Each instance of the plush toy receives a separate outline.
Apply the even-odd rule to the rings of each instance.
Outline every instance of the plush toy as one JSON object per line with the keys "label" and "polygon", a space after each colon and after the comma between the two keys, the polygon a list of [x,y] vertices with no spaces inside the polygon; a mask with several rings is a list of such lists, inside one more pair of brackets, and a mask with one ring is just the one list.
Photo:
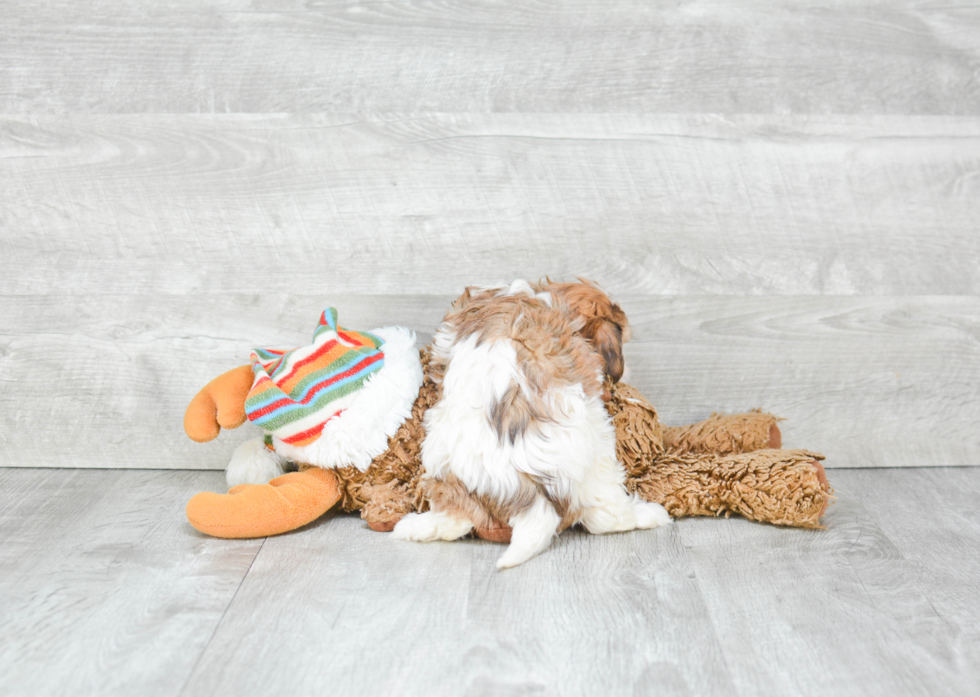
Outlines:
{"label": "plush toy", "polygon": [[[235,428],[249,419],[266,429],[266,436],[239,446],[228,469],[229,493],[200,492],[189,501],[186,511],[189,522],[202,533],[225,538],[252,538],[280,534],[310,523],[338,504],[343,511],[358,511],[374,531],[390,531],[404,514],[428,509],[420,457],[424,414],[439,398],[439,387],[427,376],[428,352],[415,353],[413,333],[395,326],[371,332],[353,332],[339,327],[336,311],[329,309],[321,316],[312,345],[289,352],[256,350],[250,366],[242,366],[217,377],[197,394],[186,409],[184,427],[190,438],[202,442],[216,438],[222,428]],[[674,516],[739,514],[752,520],[790,526],[820,527],[819,520],[833,495],[820,462],[824,456],[805,450],[782,450],[777,417],[757,411],[735,415],[714,415],[705,421],[686,427],[661,427],[655,408],[633,386],[610,383],[607,406],[617,433],[617,453],[627,472],[627,489],[662,505]],[[497,520],[489,527],[475,530],[482,539],[509,542],[510,527]]]}

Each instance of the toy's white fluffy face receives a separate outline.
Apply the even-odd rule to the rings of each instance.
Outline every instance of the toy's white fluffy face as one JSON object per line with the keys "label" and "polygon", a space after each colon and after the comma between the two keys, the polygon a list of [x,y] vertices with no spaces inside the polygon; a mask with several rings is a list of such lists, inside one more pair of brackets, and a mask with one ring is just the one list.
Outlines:
{"label": "toy's white fluffy face", "polygon": [[645,504],[626,495],[623,470],[615,455],[615,432],[601,399],[606,375],[618,380],[623,371],[622,344],[630,335],[624,313],[593,283],[532,285],[519,280],[509,286],[469,289],[457,300],[435,336],[430,367],[443,392],[440,401],[426,413],[422,459],[432,514],[408,517],[395,527],[396,536],[414,540],[449,539],[464,534],[475,525],[484,527],[495,521],[509,523],[514,529],[511,546],[498,563],[502,567],[519,564],[545,548],[559,529],[581,521],[594,532],[650,527],[669,519],[659,506]]}

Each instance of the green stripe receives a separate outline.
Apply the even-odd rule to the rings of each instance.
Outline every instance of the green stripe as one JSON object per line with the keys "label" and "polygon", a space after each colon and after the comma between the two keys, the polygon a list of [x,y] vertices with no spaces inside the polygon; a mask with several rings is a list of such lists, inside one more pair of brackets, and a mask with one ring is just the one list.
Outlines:
{"label": "green stripe", "polygon": [[261,424],[262,428],[268,431],[276,431],[297,421],[306,418],[323,409],[332,402],[361,389],[365,380],[372,374],[346,384],[339,388],[321,393],[315,400],[305,407],[281,414]]}

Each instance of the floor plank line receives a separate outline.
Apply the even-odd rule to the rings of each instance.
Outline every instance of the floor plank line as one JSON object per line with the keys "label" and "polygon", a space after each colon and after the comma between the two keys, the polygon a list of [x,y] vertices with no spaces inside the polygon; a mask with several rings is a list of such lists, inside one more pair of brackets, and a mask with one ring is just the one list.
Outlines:
{"label": "floor plank line", "polygon": [[228,603],[203,646],[196,661],[188,674],[186,679],[177,694],[180,697],[184,696],[190,683],[209,647],[217,634],[234,603],[252,568],[261,553],[266,541],[265,537],[263,538],[251,562],[243,575],[239,584],[234,593],[229,600]]}

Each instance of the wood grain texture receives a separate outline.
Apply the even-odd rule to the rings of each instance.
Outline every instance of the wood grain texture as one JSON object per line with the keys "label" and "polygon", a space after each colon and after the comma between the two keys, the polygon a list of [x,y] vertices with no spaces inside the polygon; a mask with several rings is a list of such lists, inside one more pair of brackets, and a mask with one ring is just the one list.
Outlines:
{"label": "wood grain texture", "polygon": [[697,422],[714,411],[737,412],[758,406],[788,419],[780,424],[785,447],[803,447],[826,453],[829,467],[881,467],[979,464],[980,455],[980,299],[973,297],[872,297],[752,298],[688,297],[652,299],[629,297],[622,299],[638,339],[626,346],[627,363],[634,373],[629,378],[659,408],[662,420],[670,425]]}
{"label": "wood grain texture", "polygon": [[[962,485],[975,492],[977,469],[966,470],[833,472],[832,481],[839,498],[826,515],[827,531],[802,532],[729,520],[682,522],[676,526],[723,649],[724,660],[741,695],[968,695],[975,691],[978,670],[977,607],[937,606],[936,599],[960,593],[958,582],[965,579],[974,587],[980,578],[980,564],[969,550],[980,534],[971,502],[953,490]],[[936,518],[972,518],[972,524],[953,526]],[[918,501],[920,485],[933,488],[937,494]],[[921,530],[911,537],[905,532],[915,526]],[[922,563],[924,557],[937,564],[934,568]]]}
{"label": "wood grain texture", "polygon": [[359,2],[336,1],[174,0],[152,3],[52,2],[41,5],[20,0],[5,3],[4,39],[0,55],[0,113],[36,113],[408,111],[475,112],[692,112],[980,114],[980,11],[976,6],[931,1],[820,3],[776,0],[652,3],[641,0],[541,0],[521,3],[478,0]]}
{"label": "wood grain texture", "polygon": [[[626,346],[629,379],[658,407],[665,424],[691,423],[717,411],[742,411],[759,406],[783,416],[784,445],[824,451],[829,467],[972,465],[980,463],[980,396],[980,299],[963,297],[667,297],[625,296],[620,299],[633,324],[634,340]],[[366,329],[399,322],[417,331],[420,347],[429,341],[452,296],[337,296],[215,294],[199,300],[178,296],[8,296],[0,305],[0,327],[17,327],[16,332],[0,334],[0,374],[6,376],[0,394],[0,464],[7,466],[194,468],[224,469],[236,444],[261,432],[249,424],[204,445],[191,442],[182,431],[183,412],[191,397],[214,376],[246,362],[253,347],[290,348],[309,343],[316,317],[328,304],[337,307],[342,325]]]}
{"label": "wood grain texture", "polygon": [[398,695],[542,695],[659,694],[682,686],[692,694],[729,694],[733,688],[677,537],[669,530],[596,538],[574,531],[562,535],[539,560],[508,573],[495,572],[492,564],[505,548],[481,541],[425,545],[398,541],[384,534],[372,533],[358,517],[340,516],[298,534],[268,540],[188,685],[185,695],[233,695],[275,688],[284,692]]}
{"label": "wood grain texture", "polygon": [[936,635],[949,637],[948,652],[938,654],[941,661],[952,670],[965,676],[972,685],[980,684],[980,607],[975,590],[980,583],[980,561],[974,541],[980,533],[980,516],[975,502],[977,483],[972,468],[959,469],[912,470],[899,476],[878,476],[873,472],[849,472],[845,478],[876,524],[886,533],[898,551],[910,564],[908,581],[921,587],[930,604],[946,625],[924,639],[941,649]]}
{"label": "wood grain texture", "polygon": [[405,294],[456,294],[464,285],[543,275],[593,277],[617,294],[856,294],[877,295],[980,294],[980,176],[980,120],[954,117],[536,115],[314,116],[92,116],[0,117],[0,294],[211,294],[217,292]]}
{"label": "wood grain texture", "polygon": [[293,694],[298,695],[736,695],[740,697],[973,695],[980,673],[980,615],[975,590],[980,580],[980,523],[975,504],[980,468],[839,470],[830,474],[839,498],[826,515],[827,530],[781,529],[737,519],[685,519],[668,528],[600,537],[567,530],[543,554],[518,568],[496,573],[492,564],[504,547],[475,539],[419,545],[372,532],[357,516],[329,515],[303,529],[263,542],[204,539],[183,520],[182,504],[194,491],[223,489],[218,473],[0,470],[0,691],[12,697],[64,694],[221,695]]}
{"label": "wood grain texture", "polygon": [[342,326],[367,329],[398,323],[421,332],[420,346],[427,342],[452,298],[406,297],[348,297],[251,295],[217,295],[204,298],[164,296],[93,296],[88,298],[20,296],[0,305],[0,327],[17,327],[13,333],[0,332],[0,368],[17,372],[0,385],[0,466],[164,468],[169,469],[223,469],[237,443],[262,433],[250,423],[207,444],[193,443],[182,430],[184,408],[197,391],[218,374],[248,361],[250,351],[257,347],[296,347],[310,342],[317,318],[329,302],[337,306]]}
{"label": "wood grain texture", "polygon": [[260,548],[262,540],[229,541],[206,538],[188,526],[182,512],[187,498],[198,487],[224,483],[216,473],[144,472],[0,469],[0,693],[11,696],[83,694],[116,695],[178,695]]}

